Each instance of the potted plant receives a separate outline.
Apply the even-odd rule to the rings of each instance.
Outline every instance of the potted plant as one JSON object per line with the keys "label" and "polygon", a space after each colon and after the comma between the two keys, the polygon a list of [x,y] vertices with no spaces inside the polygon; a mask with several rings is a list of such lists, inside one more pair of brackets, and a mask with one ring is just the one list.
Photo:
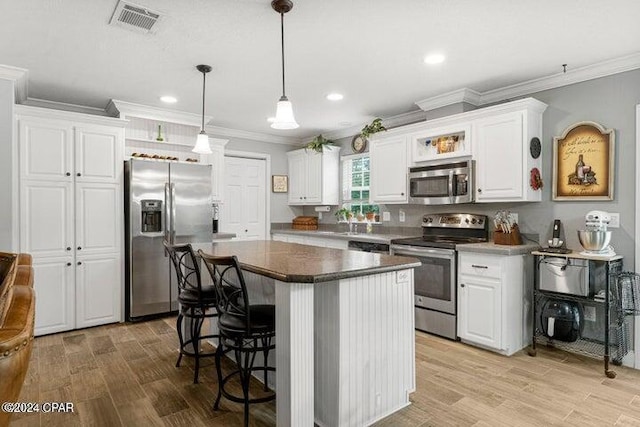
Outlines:
{"label": "potted plant", "polygon": [[307,149],[312,149],[317,152],[322,153],[325,146],[330,146],[334,145],[334,141],[327,139],[320,134],[317,136],[310,142],[304,147]]}
{"label": "potted plant", "polygon": [[374,222],[375,216],[375,212],[372,210],[367,210],[365,214],[367,220],[371,222]]}
{"label": "potted plant", "polygon": [[348,221],[353,217],[353,213],[348,209],[346,208],[342,208],[338,210],[337,210],[335,214],[336,217],[339,222],[344,221]]}
{"label": "potted plant", "polygon": [[382,118],[376,118],[369,124],[364,126],[361,131],[360,134],[363,138],[367,139],[371,135],[383,131],[388,130],[382,124]]}

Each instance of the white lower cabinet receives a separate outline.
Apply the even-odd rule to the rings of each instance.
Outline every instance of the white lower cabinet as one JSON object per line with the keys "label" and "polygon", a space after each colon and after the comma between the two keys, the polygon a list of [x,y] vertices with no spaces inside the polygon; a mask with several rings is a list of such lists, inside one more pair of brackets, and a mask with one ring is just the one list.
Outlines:
{"label": "white lower cabinet", "polygon": [[35,336],[42,335],[75,329],[75,268],[73,256],[62,257],[34,258],[33,264],[34,272],[34,288],[36,292]]}
{"label": "white lower cabinet", "polygon": [[112,255],[84,255],[78,258],[76,265],[76,286],[75,299],[76,327],[81,328],[116,322],[120,320],[120,291],[112,285],[116,283],[122,283],[122,262],[120,254]]}
{"label": "white lower cabinet", "polygon": [[509,256],[467,252],[459,252],[458,259],[458,336],[464,342],[477,345],[507,355],[513,354],[526,346],[530,339],[529,312],[531,305],[530,288],[532,281],[532,268],[529,255],[515,255]]}

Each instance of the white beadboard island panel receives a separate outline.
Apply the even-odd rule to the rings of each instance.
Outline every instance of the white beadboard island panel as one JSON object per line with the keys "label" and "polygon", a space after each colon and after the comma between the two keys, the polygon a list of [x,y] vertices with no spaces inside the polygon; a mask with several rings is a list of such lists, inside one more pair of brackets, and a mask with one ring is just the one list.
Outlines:
{"label": "white beadboard island panel", "polygon": [[410,404],[409,393],[415,390],[415,357],[413,295],[413,269],[345,279],[317,286],[314,304],[315,336],[315,422],[320,426],[356,426],[369,425]]}

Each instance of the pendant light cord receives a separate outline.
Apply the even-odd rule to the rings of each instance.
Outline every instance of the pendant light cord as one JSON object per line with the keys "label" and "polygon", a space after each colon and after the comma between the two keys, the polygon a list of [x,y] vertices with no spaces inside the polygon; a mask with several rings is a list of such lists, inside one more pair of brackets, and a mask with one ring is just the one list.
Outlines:
{"label": "pendant light cord", "polygon": [[205,99],[206,79],[206,74],[207,73],[203,72],[203,82],[202,101],[202,122],[201,131],[204,132],[204,127],[205,109]]}
{"label": "pendant light cord", "polygon": [[282,93],[283,91],[282,97],[286,99],[285,88],[285,68],[284,47],[284,13],[281,13],[281,50],[282,56],[281,54],[282,62]]}

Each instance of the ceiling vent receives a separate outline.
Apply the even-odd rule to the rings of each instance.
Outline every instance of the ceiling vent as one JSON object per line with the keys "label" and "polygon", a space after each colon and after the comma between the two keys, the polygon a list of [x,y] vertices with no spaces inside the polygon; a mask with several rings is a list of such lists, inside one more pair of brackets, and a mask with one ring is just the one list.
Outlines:
{"label": "ceiling vent", "polygon": [[153,32],[153,29],[161,18],[161,14],[157,11],[153,11],[144,7],[120,0],[117,5],[109,23],[111,25],[120,27],[144,34]]}

